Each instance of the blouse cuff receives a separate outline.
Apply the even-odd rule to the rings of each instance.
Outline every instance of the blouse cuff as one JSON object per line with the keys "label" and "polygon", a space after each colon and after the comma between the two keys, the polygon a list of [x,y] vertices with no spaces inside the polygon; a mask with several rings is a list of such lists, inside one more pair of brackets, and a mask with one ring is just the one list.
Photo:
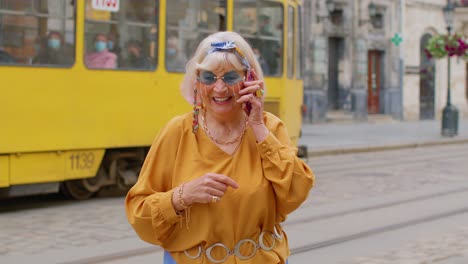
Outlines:
{"label": "blouse cuff", "polygon": [[265,140],[261,143],[257,143],[257,148],[262,158],[270,157],[276,153],[278,152],[281,147],[281,143],[280,142],[273,134],[274,133],[269,133]]}
{"label": "blouse cuff", "polygon": [[176,214],[175,209],[173,206],[172,201],[172,196],[173,192],[172,190],[167,192],[161,193],[157,196],[159,197],[152,201],[159,200],[158,204],[159,211],[162,217],[168,222],[172,224],[178,222],[180,216]]}

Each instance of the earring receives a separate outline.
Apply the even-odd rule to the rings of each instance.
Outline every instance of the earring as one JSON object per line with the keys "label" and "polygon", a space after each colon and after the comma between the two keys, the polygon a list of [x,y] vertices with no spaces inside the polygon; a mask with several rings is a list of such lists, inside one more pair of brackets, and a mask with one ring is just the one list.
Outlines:
{"label": "earring", "polygon": [[193,102],[193,114],[192,131],[195,135],[197,131],[198,130],[199,124],[198,118],[199,112],[200,107],[197,104],[197,91],[196,84],[194,85],[193,94],[194,97]]}

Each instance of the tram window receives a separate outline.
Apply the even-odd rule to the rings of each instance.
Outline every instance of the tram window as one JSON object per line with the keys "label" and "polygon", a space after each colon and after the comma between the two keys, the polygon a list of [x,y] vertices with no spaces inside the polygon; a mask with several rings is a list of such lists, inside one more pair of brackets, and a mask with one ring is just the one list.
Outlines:
{"label": "tram window", "polygon": [[75,36],[75,10],[73,1],[53,0],[0,0],[0,64],[33,65],[43,65],[55,67],[66,66],[71,66],[74,62]]}
{"label": "tram window", "polygon": [[294,9],[291,7],[288,8],[288,12],[287,41],[288,44],[287,49],[287,76],[292,79],[294,72],[294,49],[295,45],[294,30],[294,24],[295,20],[294,15]]}
{"label": "tram window", "polygon": [[[141,70],[153,71],[157,64],[158,23],[159,1],[151,0],[141,0],[137,1],[127,0],[113,0],[110,7],[104,5],[110,1],[98,1],[86,0],[85,41],[85,56],[84,60],[86,67],[94,69],[108,69]],[[103,6],[99,5],[103,2]]]}
{"label": "tram window", "polygon": [[281,3],[272,1],[240,0],[234,0],[234,31],[239,32],[250,44],[255,51],[258,51],[258,58],[265,76],[278,76],[282,74],[282,58],[283,36],[283,8]]}
{"label": "tram window", "polygon": [[226,0],[172,0],[167,2],[167,8],[166,52],[165,62],[167,71],[172,72],[184,72],[186,61],[191,57],[199,43],[207,36],[213,33],[226,30]]}

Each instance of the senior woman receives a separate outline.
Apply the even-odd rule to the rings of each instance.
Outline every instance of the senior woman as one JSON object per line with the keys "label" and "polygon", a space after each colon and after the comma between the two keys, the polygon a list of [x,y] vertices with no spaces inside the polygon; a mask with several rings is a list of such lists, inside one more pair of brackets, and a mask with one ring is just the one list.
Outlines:
{"label": "senior woman", "polygon": [[182,94],[193,106],[193,112],[175,117],[159,132],[150,149],[137,182],[127,195],[126,206],[128,220],[142,240],[160,246],[165,249],[164,263],[286,263],[290,253],[287,238],[280,224],[306,199],[314,181],[314,174],[301,159],[297,158],[295,149],[291,143],[284,123],[272,114],[263,111],[263,97],[264,89],[263,74],[251,48],[241,36],[233,32],[218,32],[207,37],[199,45],[193,57],[187,64],[185,78],[181,86]]}

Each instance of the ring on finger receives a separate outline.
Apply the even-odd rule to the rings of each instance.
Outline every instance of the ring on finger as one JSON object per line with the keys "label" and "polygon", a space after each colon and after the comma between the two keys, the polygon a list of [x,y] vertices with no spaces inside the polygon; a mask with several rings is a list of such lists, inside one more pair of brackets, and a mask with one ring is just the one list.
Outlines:
{"label": "ring on finger", "polygon": [[212,201],[210,202],[214,203],[218,202],[220,199],[220,197],[213,195],[212,196]]}
{"label": "ring on finger", "polygon": [[255,92],[255,96],[259,98],[261,98],[264,94],[264,89],[257,89]]}

